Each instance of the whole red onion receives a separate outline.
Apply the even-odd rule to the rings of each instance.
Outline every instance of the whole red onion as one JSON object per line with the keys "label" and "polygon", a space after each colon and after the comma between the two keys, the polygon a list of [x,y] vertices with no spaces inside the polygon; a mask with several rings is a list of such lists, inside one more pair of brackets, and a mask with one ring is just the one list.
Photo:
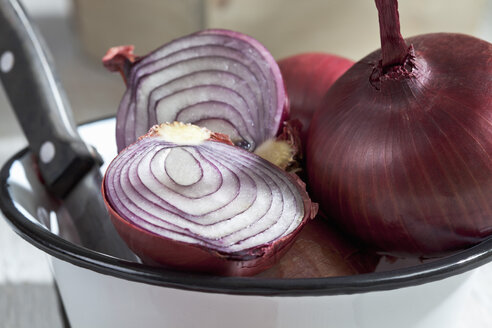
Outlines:
{"label": "whole red onion", "polygon": [[481,241],[492,233],[492,208],[489,197],[492,193],[492,44],[467,35],[442,33],[421,35],[403,40],[400,34],[396,0],[375,0],[379,13],[382,48],[370,54],[355,64],[329,90],[323,104],[313,117],[307,145],[307,168],[312,195],[321,205],[343,228],[379,250],[396,253],[409,253],[428,256],[465,247]]}
{"label": "whole red onion", "polygon": [[299,54],[284,58],[278,62],[289,98],[290,108],[290,119],[298,119],[302,124],[301,136],[304,144],[311,119],[314,113],[319,106],[324,95],[334,82],[353,65],[353,61],[333,54],[312,52]]}

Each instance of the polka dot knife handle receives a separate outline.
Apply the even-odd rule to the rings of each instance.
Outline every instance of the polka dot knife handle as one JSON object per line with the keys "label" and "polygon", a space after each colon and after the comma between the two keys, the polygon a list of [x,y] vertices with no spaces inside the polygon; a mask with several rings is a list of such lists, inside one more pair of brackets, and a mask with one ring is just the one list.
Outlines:
{"label": "polka dot knife handle", "polygon": [[30,149],[36,159],[39,172],[48,190],[58,196],[62,197],[69,193],[75,185],[96,163],[100,163],[100,158],[92,148],[83,143],[76,131],[70,108],[67,99],[54,71],[50,56],[36,30],[31,24],[24,10],[17,0],[0,0],[0,78],[8,98],[26,137],[29,143]]}

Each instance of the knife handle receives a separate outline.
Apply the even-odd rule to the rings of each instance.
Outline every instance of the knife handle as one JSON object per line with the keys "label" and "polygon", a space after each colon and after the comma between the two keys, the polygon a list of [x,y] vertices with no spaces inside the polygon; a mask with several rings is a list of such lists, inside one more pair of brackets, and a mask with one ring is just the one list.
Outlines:
{"label": "knife handle", "polygon": [[65,196],[80,179],[96,164],[101,164],[100,158],[93,148],[86,145],[81,139],[76,129],[67,98],[54,71],[50,56],[44,43],[31,23],[25,11],[17,0],[0,0],[0,79],[6,92],[7,96],[26,137],[31,151],[36,158],[36,162],[43,182],[50,191],[56,195],[61,197]]}

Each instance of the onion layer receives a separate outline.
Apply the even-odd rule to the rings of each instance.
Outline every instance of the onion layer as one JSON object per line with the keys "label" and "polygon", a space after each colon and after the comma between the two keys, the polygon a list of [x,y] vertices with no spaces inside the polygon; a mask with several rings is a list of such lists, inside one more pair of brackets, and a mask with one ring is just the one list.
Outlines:
{"label": "onion layer", "polygon": [[417,254],[427,256],[461,248],[481,241],[492,233],[492,208],[489,197],[492,192],[492,44],[466,35],[441,33],[416,36],[403,41],[400,35],[396,0],[376,0],[380,14],[382,49],[374,52],[358,62],[331,87],[320,109],[313,116],[307,146],[307,167],[312,195],[341,226],[375,248],[389,252]]}
{"label": "onion layer", "polygon": [[208,130],[200,129],[189,133],[191,125],[175,124],[180,132],[164,130],[171,125],[163,125],[154,128],[146,135],[120,153],[109,166],[103,182],[103,194],[117,229],[132,250],[145,261],[158,263],[181,269],[227,275],[252,275],[272,265],[288,247],[305,222],[316,214],[317,206],[311,203],[302,183],[295,176],[288,174],[256,155],[218,140]]}
{"label": "onion layer", "polygon": [[118,151],[132,143],[152,126],[160,123],[178,121],[195,124],[229,135],[235,144],[251,151],[264,141],[275,136],[288,112],[287,100],[281,75],[277,64],[266,48],[253,38],[237,32],[216,29],[203,31],[177,39],[136,60],[132,53],[133,48],[119,47],[110,49],[102,61],[108,69],[121,71],[127,83],[127,89],[118,108],[116,134]]}

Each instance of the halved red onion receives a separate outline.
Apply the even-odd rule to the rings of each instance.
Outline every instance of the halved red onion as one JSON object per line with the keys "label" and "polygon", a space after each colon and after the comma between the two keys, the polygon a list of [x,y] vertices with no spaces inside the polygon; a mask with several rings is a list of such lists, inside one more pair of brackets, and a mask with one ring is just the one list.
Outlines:
{"label": "halved red onion", "polygon": [[131,249],[145,261],[162,264],[182,269],[228,275],[249,275],[257,273],[273,265],[286,250],[305,222],[316,214],[317,206],[310,201],[303,184],[298,178],[285,172],[257,155],[220,141],[209,130],[176,122],[155,127],[146,135],[122,151],[108,167],[103,184],[103,193],[115,226]]}
{"label": "halved red onion", "polygon": [[121,71],[127,83],[127,89],[118,108],[116,134],[118,151],[132,143],[141,135],[145,134],[151,126],[160,123],[178,121],[195,124],[229,135],[235,144],[249,150],[253,150],[264,141],[275,136],[283,119],[287,116],[288,104],[281,74],[278,65],[267,49],[256,40],[244,34],[226,30],[215,29],[198,32],[175,40],[142,57],[134,57],[132,47],[117,47],[110,49],[103,59],[104,64],[110,71]]}

